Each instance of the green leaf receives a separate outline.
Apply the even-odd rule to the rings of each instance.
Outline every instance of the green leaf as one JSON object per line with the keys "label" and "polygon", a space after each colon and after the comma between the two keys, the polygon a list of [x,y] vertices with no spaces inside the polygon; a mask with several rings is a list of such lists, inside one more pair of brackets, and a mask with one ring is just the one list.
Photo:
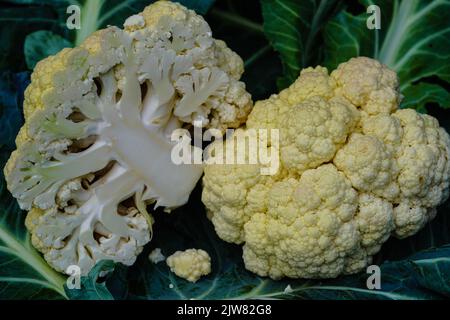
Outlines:
{"label": "green leaf", "polygon": [[24,229],[23,225],[25,214],[18,209],[15,200],[10,200],[6,193],[3,181],[0,190],[2,194],[0,201],[2,202],[0,210],[1,217],[0,224],[0,299],[61,299],[65,297],[64,291],[62,289],[64,278],[49,267],[41,256],[32,246],[28,235]]}
{"label": "green leaf", "polygon": [[225,8],[214,7],[206,17],[205,17],[211,28],[215,38],[225,41],[228,47],[237,53],[244,61],[244,73],[241,79],[245,84],[247,91],[251,94],[254,101],[267,98],[272,94],[277,91],[276,80],[282,73],[282,67],[278,55],[272,48],[264,34],[263,27],[260,23],[262,16],[256,2],[244,1],[237,2],[228,2]]}
{"label": "green leaf", "polygon": [[179,3],[195,11],[199,14],[204,15],[209,11],[215,2],[217,0],[178,0]]}
{"label": "green leaf", "polygon": [[293,82],[298,76],[301,69],[310,66],[314,66],[320,62],[322,57],[322,31],[328,19],[334,15],[338,7],[338,1],[334,0],[323,1],[317,0],[307,0],[303,1],[291,0],[261,0],[264,23],[264,30],[274,49],[279,52],[283,64],[284,72],[284,76],[278,80],[279,89],[285,88]]}
{"label": "green leaf", "polygon": [[[343,11],[327,24],[325,31],[326,48],[325,53],[325,65],[333,70],[338,64],[356,56],[367,56],[375,58],[387,65],[398,73],[400,80],[400,90],[404,94],[403,107],[413,107],[421,111],[425,111],[427,102],[437,103],[442,107],[446,108],[450,107],[450,96],[445,84],[450,82],[450,66],[447,62],[450,58],[450,27],[448,23],[448,12],[450,12],[450,0],[401,0],[387,1],[359,0],[364,8],[371,4],[376,3],[381,9],[381,30],[369,30],[366,25],[366,21],[369,15],[364,12],[358,15]],[[436,77],[440,80],[430,80],[430,77]]]}
{"label": "green leaf", "polygon": [[39,4],[36,0],[34,4],[26,5],[17,2],[3,1],[0,13],[0,37],[2,44],[0,47],[0,69],[9,69],[15,71],[21,71],[26,69],[26,66],[23,49],[25,39],[27,35],[33,32],[44,29],[48,30],[52,30],[63,35],[67,35],[69,30],[65,26],[65,19],[63,13],[56,10],[53,7]]}
{"label": "green leaf", "polygon": [[402,105],[403,108],[414,108],[421,112],[427,112],[425,106],[430,103],[436,103],[440,106],[447,108],[450,106],[450,92],[443,87],[438,85],[424,82],[419,83],[408,86],[403,90],[402,94],[406,97],[403,102]]}
{"label": "green leaf", "polygon": [[45,58],[49,56],[57,53],[64,48],[73,46],[68,40],[50,31],[42,30],[31,33],[25,38],[24,49],[25,59],[29,69],[34,69],[36,63]]}
{"label": "green leaf", "polygon": [[0,151],[12,151],[15,147],[15,138],[23,122],[22,110],[23,94],[24,91],[29,82],[29,73],[25,72],[16,74],[11,72],[2,72],[0,75],[0,138],[1,136],[0,145]]}

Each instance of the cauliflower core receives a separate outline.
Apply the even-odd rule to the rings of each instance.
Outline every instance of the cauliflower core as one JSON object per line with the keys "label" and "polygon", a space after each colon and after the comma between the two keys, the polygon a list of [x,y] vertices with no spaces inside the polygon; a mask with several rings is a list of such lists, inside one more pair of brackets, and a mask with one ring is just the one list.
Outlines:
{"label": "cauliflower core", "polygon": [[171,161],[171,152],[175,142],[171,141],[171,134],[175,129],[194,125],[223,130],[229,127],[237,127],[245,120],[252,103],[243,83],[238,81],[243,71],[243,61],[221,41],[213,39],[209,27],[202,17],[180,5],[164,1],[148,6],[143,12],[127,19],[124,30],[112,26],[94,33],[80,47],[64,50],[38,63],[31,77],[32,81],[25,94],[24,112],[26,121],[17,138],[17,146],[5,168],[5,174],[9,189],[23,209],[29,210],[26,224],[32,235],[32,244],[43,253],[48,263],[57,270],[63,272],[71,265],[79,265],[83,275],[87,273],[98,260],[107,259],[131,265],[146,243],[150,241],[152,220],[145,208],[150,202],[170,210],[186,203],[190,193],[203,172],[202,166],[176,165]]}
{"label": "cauliflower core", "polygon": [[208,165],[205,169],[202,199],[218,235],[226,241],[243,245],[243,256],[246,268],[260,275],[278,279],[285,276],[295,278],[330,278],[359,271],[366,267],[385,241],[392,235],[403,238],[414,234],[436,215],[435,208],[448,198],[450,170],[450,137],[433,117],[408,109],[398,110],[399,98],[397,74],[375,60],[359,57],[342,64],[329,75],[327,69],[320,67],[303,69],[299,78],[288,88],[266,100],[257,102],[247,121],[247,129],[280,129],[279,157],[281,162],[278,172],[272,176],[260,175],[260,165]]}
{"label": "cauliflower core", "polygon": [[208,275],[211,271],[211,260],[207,252],[201,249],[190,249],[183,251],[178,251],[173,254],[167,258],[166,262],[172,272],[174,272],[177,276],[185,279],[191,282],[195,282],[201,278],[201,276]]}

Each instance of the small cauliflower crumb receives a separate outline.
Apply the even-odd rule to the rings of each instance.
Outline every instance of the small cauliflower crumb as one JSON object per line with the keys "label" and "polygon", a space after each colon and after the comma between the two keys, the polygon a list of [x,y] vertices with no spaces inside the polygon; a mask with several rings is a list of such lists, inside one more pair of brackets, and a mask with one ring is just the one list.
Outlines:
{"label": "small cauliflower crumb", "polygon": [[284,290],[284,294],[289,294],[293,292],[294,291],[291,286],[292,285],[287,285],[285,289]]}
{"label": "small cauliflower crumb", "polygon": [[211,260],[207,252],[201,249],[189,249],[184,251],[178,251],[173,254],[167,258],[166,263],[170,268],[177,276],[185,279],[191,282],[195,282],[200,279],[201,276],[208,275],[211,271]]}
{"label": "small cauliflower crumb", "polygon": [[167,258],[161,253],[161,249],[159,248],[155,248],[149,255],[148,257],[150,261],[154,264],[156,264],[165,260]]}

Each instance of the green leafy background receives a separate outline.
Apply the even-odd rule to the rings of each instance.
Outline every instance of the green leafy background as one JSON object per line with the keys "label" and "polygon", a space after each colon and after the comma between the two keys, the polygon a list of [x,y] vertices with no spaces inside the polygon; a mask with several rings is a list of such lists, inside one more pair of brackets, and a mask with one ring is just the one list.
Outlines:
{"label": "green leafy background", "polygon": [[[103,260],[81,282],[82,290],[68,289],[65,285],[65,278],[51,269],[33,248],[24,226],[24,214],[8,192],[1,172],[0,177],[0,299],[299,299],[449,299],[450,293],[450,201],[441,206],[436,218],[415,236],[402,240],[391,238],[373,261],[382,269],[382,290],[368,290],[366,282],[369,275],[365,273],[321,281],[288,279],[277,281],[258,277],[244,269],[240,247],[223,242],[217,237],[200,201],[201,191],[200,185],[195,189],[188,204],[169,215],[159,211],[155,212],[154,238],[131,268]],[[256,0],[248,1],[226,0],[179,0],[185,5],[204,15],[216,38],[222,39],[244,59],[246,71],[242,77],[255,100],[266,98],[294,81],[302,68],[322,64],[330,69],[358,54],[377,58],[398,72],[405,97],[402,106],[433,114],[450,132],[449,100],[450,64],[450,0],[363,0],[359,1],[317,0]],[[152,0],[4,0],[0,5],[0,141],[0,169],[15,148],[14,139],[23,121],[22,111],[23,93],[29,82],[30,72],[38,61],[64,48],[79,44],[88,34],[107,25],[121,25],[125,18],[142,10]],[[211,255],[213,272],[194,284],[176,277],[164,263],[152,264],[147,255],[158,246],[165,255],[192,247],[206,249]],[[80,30],[68,30],[65,26],[67,5],[78,4],[86,17]],[[366,6],[377,4],[381,10],[381,30],[368,30],[366,26]]]}

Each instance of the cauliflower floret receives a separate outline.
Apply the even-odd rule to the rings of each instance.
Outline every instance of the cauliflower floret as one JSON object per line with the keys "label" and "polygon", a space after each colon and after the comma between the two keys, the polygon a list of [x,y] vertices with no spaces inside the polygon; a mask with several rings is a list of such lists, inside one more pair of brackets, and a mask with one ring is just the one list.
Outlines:
{"label": "cauliflower floret", "polygon": [[379,114],[379,115],[363,117],[361,122],[362,132],[365,135],[375,137],[382,141],[387,149],[393,154],[395,154],[397,149],[401,142],[403,134],[403,129],[399,120],[399,119],[387,114]]}
{"label": "cauliflower floret", "polygon": [[379,251],[382,244],[390,237],[391,233],[395,228],[394,220],[393,205],[388,201],[370,194],[363,193],[359,195],[359,208],[355,218],[356,225],[361,235],[361,246],[366,250],[368,255],[373,255]]}
{"label": "cauliflower floret", "polygon": [[359,57],[342,64],[328,76],[326,68],[306,68],[292,86],[266,100],[256,102],[247,122],[247,129],[280,129],[279,168],[273,176],[261,175],[262,164],[208,164],[204,174],[202,200],[219,237],[227,241],[243,245],[243,257],[246,268],[260,275],[278,279],[286,276],[296,278],[328,278],[360,271],[372,262],[372,258],[391,235],[401,238],[414,234],[436,215],[436,206],[448,199],[450,172],[450,137],[434,118],[409,109],[397,110],[400,98],[396,74],[375,60]]}
{"label": "cauliflower floret", "polygon": [[294,169],[300,174],[307,169],[315,167],[332,159],[339,148],[345,142],[347,137],[357,122],[357,118],[356,109],[352,109],[352,106],[344,103],[338,100],[333,100],[327,101],[317,96],[315,96],[305,102],[293,107],[290,113],[286,113],[281,123],[284,124],[280,131],[280,152],[281,158],[288,169]]}
{"label": "cauliflower floret", "polygon": [[[203,173],[203,165],[176,164],[172,159],[172,150],[177,142],[170,139],[174,130],[195,126],[224,130],[230,127],[238,127],[245,121],[253,103],[243,84],[238,81],[243,71],[243,61],[222,42],[213,39],[210,28],[202,17],[178,4],[162,1],[147,7],[143,12],[128,19],[123,30],[116,27],[111,27],[95,32],[78,47],[64,50],[39,62],[31,77],[31,83],[25,91],[24,111],[26,122],[17,138],[17,151],[13,152],[5,168],[5,175],[9,189],[23,209],[30,211],[27,225],[32,235],[33,244],[42,252],[50,265],[62,273],[72,264],[79,265],[84,276],[98,260],[109,259],[131,266],[146,243],[150,241],[153,220],[146,208],[148,204],[164,207],[167,212],[186,203],[192,190]],[[199,151],[197,146],[187,150],[193,153]]]}
{"label": "cauliflower floret", "polygon": [[201,249],[188,249],[184,251],[177,251],[173,254],[167,258],[166,262],[172,272],[173,272],[179,277],[186,279],[187,281],[194,282],[198,281],[202,276],[208,275],[211,271],[211,260],[207,252]]}
{"label": "cauliflower floret", "polygon": [[394,220],[396,228],[395,229],[395,235],[399,238],[404,238],[412,235],[416,233],[423,227],[426,223],[434,218],[436,214],[436,209],[423,207],[416,199],[410,200],[408,199],[398,204],[394,209]]}
{"label": "cauliflower floret", "polygon": [[208,192],[203,192],[202,199],[211,214],[211,218],[220,237],[228,242],[241,243],[244,239],[242,226],[247,222],[251,215],[265,208],[264,203],[268,188],[265,182],[268,176],[261,176],[258,165],[248,165],[241,167],[230,165],[218,165],[216,166],[206,166],[205,170],[206,174],[203,183]]}
{"label": "cauliflower floret", "polygon": [[352,103],[366,112],[371,115],[382,113],[390,113],[396,110],[401,97],[398,91],[398,79],[396,73],[385,66],[376,60],[364,57],[351,58],[348,62],[340,64],[337,69],[332,72],[330,76],[336,83],[335,94],[344,96]]}
{"label": "cauliflower floret", "polygon": [[398,181],[402,195],[397,201],[401,203],[403,198],[412,198],[418,200],[422,206],[429,208],[433,208],[444,202],[448,197],[449,188],[450,170],[449,156],[450,152],[450,138],[446,131],[438,125],[437,120],[428,115],[423,115],[418,113],[411,109],[403,109],[394,113],[393,117],[399,119],[401,124],[403,133],[400,146],[398,147],[396,156],[399,169]]}
{"label": "cauliflower floret", "polygon": [[270,129],[274,128],[279,129],[281,120],[280,116],[290,109],[290,105],[286,104],[284,101],[279,98],[279,95],[272,95],[269,99],[257,101],[254,106],[252,110],[256,110],[250,113],[246,124],[248,128],[255,128]]}
{"label": "cauliflower floret", "polygon": [[399,190],[397,183],[393,182],[393,177],[397,175],[398,171],[393,157],[386,149],[385,145],[376,137],[363,135],[358,133],[354,133],[350,137],[346,145],[339,150],[333,160],[338,169],[342,171],[351,180],[353,187],[360,191],[367,191],[382,196],[389,199],[393,199],[398,196]]}
{"label": "cauliflower floret", "polygon": [[295,105],[315,96],[319,96],[327,100],[334,96],[335,83],[333,79],[328,76],[328,72],[326,68],[319,66],[315,68],[310,67],[302,70],[299,77],[291,86],[280,92],[280,98],[284,100],[291,105]]}
{"label": "cauliflower floret", "polygon": [[283,114],[289,116],[292,110],[291,107],[298,105],[308,98],[316,96],[320,97],[326,101],[334,96],[333,91],[335,86],[333,81],[328,75],[327,69],[322,67],[310,68],[302,70],[300,76],[290,87],[285,89],[278,94],[274,94],[268,99],[256,102],[253,109],[248,118],[247,127],[252,128],[279,128],[283,121]]}
{"label": "cauliflower floret", "polygon": [[[265,214],[257,212],[244,226],[245,235],[244,258],[248,269],[262,276],[270,276],[275,279],[285,275],[291,277],[312,277],[317,274],[323,277],[333,277],[342,272],[343,260],[356,249],[359,244],[358,234],[353,224],[349,224],[357,208],[357,194],[343,174],[337,171],[335,167],[330,164],[306,171],[298,181],[291,178],[274,183],[268,192],[267,209]],[[248,258],[253,256],[261,257],[256,264]]]}

